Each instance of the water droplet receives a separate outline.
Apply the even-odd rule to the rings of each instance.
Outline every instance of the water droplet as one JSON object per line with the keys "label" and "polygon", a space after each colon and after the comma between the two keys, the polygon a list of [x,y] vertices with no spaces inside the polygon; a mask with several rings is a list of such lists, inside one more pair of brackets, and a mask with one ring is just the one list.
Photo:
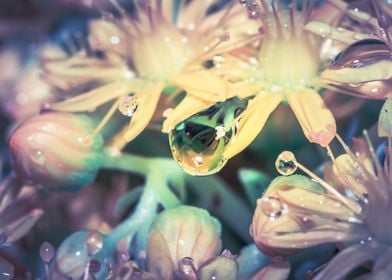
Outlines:
{"label": "water droplet", "polygon": [[89,232],[85,240],[85,243],[87,250],[88,255],[93,255],[97,253],[102,249],[103,245],[103,240],[102,235],[98,232],[94,230]]}
{"label": "water droplet", "polygon": [[92,273],[98,273],[100,270],[101,266],[99,261],[94,259],[90,261],[89,272]]}
{"label": "water droplet", "polygon": [[223,33],[218,36],[219,41],[222,42],[226,42],[230,40],[230,34],[229,32],[225,32]]}
{"label": "water droplet", "polygon": [[193,274],[194,272],[194,262],[192,258],[188,257],[185,257],[181,259],[178,264],[179,270],[183,272],[185,274]]}
{"label": "water droplet", "polygon": [[173,156],[181,167],[188,173],[194,175],[208,175],[218,172],[226,164],[227,160],[224,155],[224,151],[228,145],[234,143],[236,137],[238,125],[237,118],[247,107],[248,101],[237,97],[234,97],[222,102],[219,102],[212,106],[192,116],[180,123],[173,129],[169,132],[169,140]]}
{"label": "water droplet", "polygon": [[369,202],[369,197],[368,193],[363,193],[361,199],[362,202],[366,204],[370,203]]}
{"label": "water droplet", "polygon": [[247,10],[250,16],[254,17],[255,16],[259,14],[260,8],[257,1],[255,0],[240,0],[240,4],[242,4]]}
{"label": "water droplet", "polygon": [[5,260],[1,258],[0,259],[0,279],[4,280],[13,279],[14,275],[14,268],[10,263]]}
{"label": "water droplet", "polygon": [[112,36],[110,39],[110,42],[114,45],[116,45],[120,43],[120,38],[116,36]]}
{"label": "water droplet", "polygon": [[283,151],[278,157],[275,163],[275,166],[277,170],[280,174],[285,176],[293,174],[297,169],[297,165],[295,157],[293,153],[288,151]]}
{"label": "water droplet", "polygon": [[284,207],[280,199],[279,198],[271,197],[263,197],[261,200],[261,208],[264,214],[268,216],[270,218],[278,218],[283,214],[284,208]]}
{"label": "water droplet", "polygon": [[390,60],[391,58],[389,46],[384,42],[380,40],[372,39],[366,39],[357,42],[353,44],[348,47],[342,52],[337,55],[335,59],[331,62],[330,68],[342,68],[346,67],[351,68],[355,68],[364,67],[373,64],[382,60]]}
{"label": "water droplet", "polygon": [[135,113],[138,107],[137,98],[135,95],[131,94],[124,97],[122,99],[118,108],[119,111],[124,115],[130,117]]}
{"label": "water droplet", "polygon": [[43,151],[39,149],[34,149],[31,151],[32,155],[32,160],[36,163],[40,165],[44,165],[46,162],[46,157]]}
{"label": "water droplet", "polygon": [[306,30],[307,30],[318,35],[320,35],[324,37],[326,36],[330,36],[331,35],[333,30],[331,26],[328,24],[324,22],[320,21],[311,21],[305,26]]}
{"label": "water droplet", "polygon": [[43,261],[43,262],[48,263],[53,259],[54,255],[54,250],[53,246],[49,243],[47,242],[45,242],[41,245],[40,250],[40,256]]}

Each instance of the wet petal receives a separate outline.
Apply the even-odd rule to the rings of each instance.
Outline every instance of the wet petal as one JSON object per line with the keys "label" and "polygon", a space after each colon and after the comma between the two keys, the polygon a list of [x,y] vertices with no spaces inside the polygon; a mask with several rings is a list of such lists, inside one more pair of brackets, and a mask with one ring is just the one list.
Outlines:
{"label": "wet petal", "polygon": [[123,137],[127,142],[131,141],[143,131],[150,121],[156,109],[160,96],[162,90],[164,86],[164,83],[159,83],[138,94],[140,107],[134,114],[132,117],[128,128],[123,135]]}
{"label": "wet petal", "polygon": [[305,231],[294,232],[278,234],[261,234],[256,237],[255,241],[258,245],[261,244],[268,247],[275,249],[302,249],[312,247],[320,244],[340,242],[346,242],[358,240],[362,237],[367,236],[362,232],[356,232],[352,233],[348,227],[346,230],[320,229]]}
{"label": "wet petal", "polygon": [[[366,178],[366,175],[362,174],[363,172],[351,158],[348,154],[344,154],[337,157],[333,164],[333,169],[334,177],[340,184],[344,186],[348,186],[354,193],[360,197],[367,192],[366,188],[363,184],[363,181],[359,178]],[[371,174],[374,171],[370,170]],[[365,163],[367,162],[361,161]],[[371,164],[370,167],[371,168]]]}
{"label": "wet petal", "polygon": [[44,213],[42,209],[36,209],[32,210],[28,213],[25,215],[14,221],[13,221],[6,226],[4,231],[6,232],[7,236],[7,243],[11,243],[16,241],[24,236],[28,233],[29,233],[32,228]]}
{"label": "wet petal", "polygon": [[392,135],[392,98],[387,98],[380,112],[378,126],[378,135],[381,137],[391,137]]}
{"label": "wet petal", "polygon": [[329,279],[344,279],[346,275],[350,272],[355,268],[365,262],[373,259],[374,257],[371,248],[361,245],[356,245],[347,248],[342,251],[332,259],[327,266],[319,273],[315,276],[314,280]]}
{"label": "wet petal", "polygon": [[136,92],[142,88],[147,84],[142,80],[135,80],[131,82],[126,82],[122,81],[110,83],[97,88],[90,91],[54,104],[50,105],[50,109],[60,111],[72,112],[93,111],[99,106],[109,101],[129,93]]}
{"label": "wet petal", "polygon": [[282,99],[282,95],[275,93],[262,93],[249,102],[248,108],[241,115],[239,122],[237,137],[227,148],[225,152],[225,157],[229,159],[239,153],[247,147],[256,137],[259,134],[272,111],[278,106]]}
{"label": "wet petal", "polygon": [[219,256],[218,257],[214,257],[207,261],[202,264],[197,273],[198,279],[203,280],[217,279],[234,280],[238,279],[238,264],[235,259],[229,257]]}
{"label": "wet petal", "polygon": [[309,215],[315,214],[330,218],[332,221],[335,217],[344,220],[348,220],[353,217],[354,213],[338,200],[324,193],[317,192],[311,191],[301,187],[292,187],[288,186],[284,188],[279,188],[276,193],[279,198],[285,203],[288,204],[290,209],[296,208],[302,211],[304,211]]}
{"label": "wet petal", "polygon": [[273,258],[272,263],[262,269],[254,275],[251,279],[252,280],[284,280],[288,279],[288,278],[290,271],[290,263],[282,260],[281,258]]}
{"label": "wet petal", "polygon": [[206,70],[199,70],[180,74],[171,80],[171,82],[178,87],[185,90],[189,94],[197,98],[204,100],[208,102],[215,101],[222,101],[226,99],[228,95],[228,87],[225,81],[217,76]]}
{"label": "wet petal", "polygon": [[335,120],[330,110],[326,107],[322,98],[317,92],[309,89],[303,89],[286,95],[289,103],[306,136],[310,142],[314,142],[319,144],[324,147],[328,145],[334,137],[336,133],[336,125]]}
{"label": "wet petal", "polygon": [[148,271],[155,275],[159,275],[163,279],[169,279],[173,276],[173,272],[178,269],[173,265],[172,259],[170,257],[171,253],[168,246],[168,243],[165,238],[162,231],[156,231],[150,236],[149,245],[154,244],[154,249],[152,250],[149,246],[148,252],[149,250],[148,259]]}
{"label": "wet petal", "polygon": [[111,22],[107,20],[94,20],[89,23],[90,36],[89,37],[89,44],[93,50],[106,50],[117,53],[123,55],[127,55],[128,47],[128,42],[127,38],[130,38],[118,26],[118,24]]}
{"label": "wet petal", "polygon": [[196,98],[191,95],[187,95],[168,115],[163,124],[162,129],[163,132],[167,133],[179,123],[184,120],[193,115],[215,104]]}

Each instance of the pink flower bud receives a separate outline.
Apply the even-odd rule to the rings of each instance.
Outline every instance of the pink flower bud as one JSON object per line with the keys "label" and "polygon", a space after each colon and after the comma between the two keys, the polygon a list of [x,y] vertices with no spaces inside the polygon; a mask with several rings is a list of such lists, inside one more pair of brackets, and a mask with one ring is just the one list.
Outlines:
{"label": "pink flower bud", "polygon": [[151,227],[147,254],[148,260],[149,271],[161,279],[172,279],[174,274],[179,273],[186,274],[191,278],[198,268],[207,260],[214,256],[220,255],[221,243],[220,236],[221,228],[220,223],[205,210],[189,206],[179,206],[179,207],[162,212],[154,222]]}
{"label": "pink flower bud", "polygon": [[92,182],[95,178],[97,172],[101,165],[103,158],[103,140],[100,134],[93,135],[94,121],[86,115],[80,115],[65,113],[48,113],[36,116],[22,123],[12,134],[9,140],[9,144],[13,161],[14,170],[20,178],[27,180],[40,185],[49,190],[60,191],[74,191]]}

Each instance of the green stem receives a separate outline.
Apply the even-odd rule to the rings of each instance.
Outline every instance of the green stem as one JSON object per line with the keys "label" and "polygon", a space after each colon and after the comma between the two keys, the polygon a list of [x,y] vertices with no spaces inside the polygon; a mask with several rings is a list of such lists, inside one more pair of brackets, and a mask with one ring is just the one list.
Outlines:
{"label": "green stem", "polygon": [[121,240],[126,239],[130,240],[134,235],[137,231],[140,226],[145,222],[151,220],[156,214],[156,210],[158,205],[158,201],[154,193],[154,190],[151,185],[147,184],[141,196],[138,204],[134,213],[127,219],[115,228],[110,234],[108,238],[109,242],[116,244]]}
{"label": "green stem", "polygon": [[[185,174],[172,159],[162,158],[148,158],[127,154],[123,154],[118,157],[113,157],[107,154],[103,168],[120,170],[134,173],[142,175],[147,178],[147,183],[143,193],[151,190],[157,201],[162,204],[165,208],[171,208],[176,206],[180,203],[178,199],[169,188],[168,182],[180,182],[185,180],[187,184],[196,195],[198,199],[197,206],[208,209],[226,224],[245,241],[250,241],[249,230],[252,214],[250,209],[246,202],[238,197],[222,180],[215,176],[201,177],[196,177]],[[142,197],[137,207],[143,208],[143,202]],[[128,220],[134,220],[131,216]]]}

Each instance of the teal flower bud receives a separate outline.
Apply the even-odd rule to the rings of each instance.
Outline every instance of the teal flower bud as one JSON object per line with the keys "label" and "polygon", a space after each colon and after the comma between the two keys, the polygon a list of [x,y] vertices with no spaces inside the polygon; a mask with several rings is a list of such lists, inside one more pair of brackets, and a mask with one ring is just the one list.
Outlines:
{"label": "teal flower bud", "polygon": [[190,279],[194,278],[198,268],[207,260],[214,256],[218,256],[221,249],[221,241],[220,237],[221,231],[221,226],[218,220],[212,217],[206,210],[188,206],[179,206],[179,207],[162,212],[153,223],[150,230],[150,235],[147,254],[148,260],[148,271],[152,273],[160,279],[173,279],[173,275],[182,274],[186,274]]}
{"label": "teal flower bud", "polygon": [[12,157],[14,170],[19,177],[53,191],[75,191],[88,184],[94,180],[103,160],[103,140],[100,134],[93,134],[94,128],[94,121],[86,115],[81,115],[65,113],[48,113],[33,117],[22,123],[11,135],[9,141],[9,145]]}

